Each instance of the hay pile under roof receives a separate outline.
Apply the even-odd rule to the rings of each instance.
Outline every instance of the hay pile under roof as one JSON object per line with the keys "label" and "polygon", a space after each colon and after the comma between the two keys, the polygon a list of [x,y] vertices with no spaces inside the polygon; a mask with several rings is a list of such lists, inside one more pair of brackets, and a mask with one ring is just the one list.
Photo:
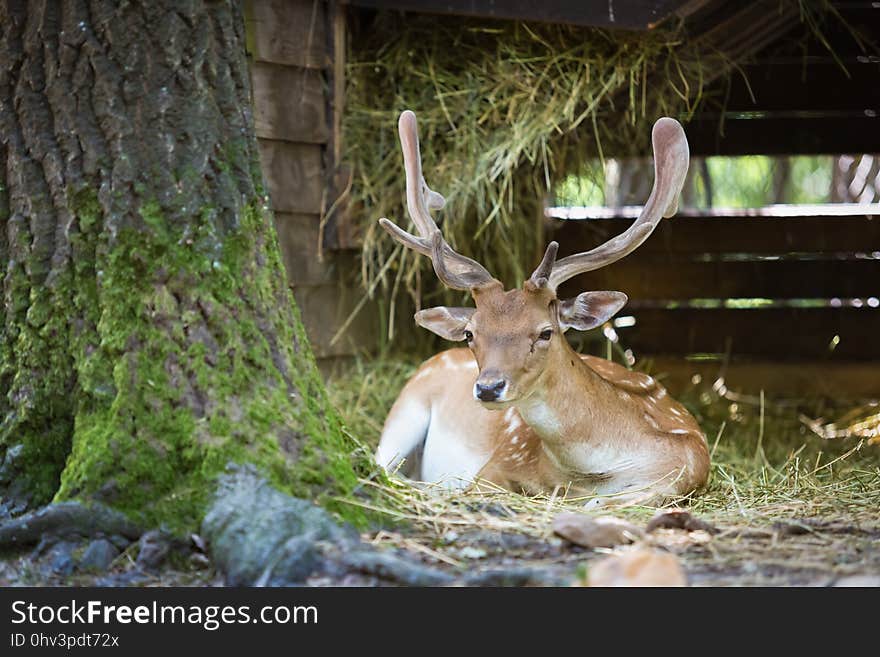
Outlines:
{"label": "hay pile under roof", "polygon": [[368,291],[408,290],[417,301],[450,301],[453,295],[437,288],[432,276],[420,277],[430,266],[426,259],[397,246],[375,223],[384,216],[406,226],[403,171],[395,124],[402,109],[414,109],[419,119],[425,175],[429,184],[447,198],[446,208],[437,215],[452,247],[478,260],[507,285],[518,285],[539,259],[544,247],[542,208],[555,183],[566,174],[589,174],[589,162],[610,152],[617,156],[649,152],[650,128],[655,119],[666,114],[686,122],[701,101],[706,85],[737,66],[705,41],[685,37],[683,25],[673,24],[649,32],[635,33],[578,27],[428,16],[383,12],[353,35],[349,57],[344,128],[346,159],[353,167],[352,195],[364,235],[362,277]]}

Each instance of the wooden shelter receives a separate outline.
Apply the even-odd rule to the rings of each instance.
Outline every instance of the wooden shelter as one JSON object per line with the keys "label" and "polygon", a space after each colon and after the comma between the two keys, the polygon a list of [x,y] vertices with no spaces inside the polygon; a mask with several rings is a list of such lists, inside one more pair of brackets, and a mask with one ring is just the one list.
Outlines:
{"label": "wooden shelter", "polygon": [[[344,272],[355,265],[355,242],[337,203],[348,180],[341,157],[340,119],[344,93],[346,27],[366,13],[382,9],[568,23],[633,30],[655,30],[663,21],[685,19],[689,34],[705,40],[732,61],[744,61],[743,74],[715,81],[712,98],[685,127],[693,155],[768,155],[880,153],[880,4],[868,1],[830,2],[843,20],[830,22],[819,39],[801,19],[798,2],[773,0],[733,3],[716,0],[641,0],[587,3],[562,0],[496,2],[488,0],[353,0],[344,3],[319,0],[246,0],[258,136],[288,273],[318,355],[327,364],[370,346],[376,323],[367,309],[330,344],[362,293],[345,284]],[[728,385],[773,391],[872,394],[880,393],[880,220],[875,202],[864,212],[836,207],[782,208],[751,211],[689,213],[664,222],[637,255],[569,282],[568,289],[623,289],[632,299],[624,313],[636,316],[637,324],[620,332],[627,346],[681,383],[694,372],[724,376]],[[585,221],[548,221],[546,235],[561,242],[562,253],[585,249],[623,230],[633,216],[610,209],[606,216]],[[860,47],[848,28],[855,28],[875,46]]]}

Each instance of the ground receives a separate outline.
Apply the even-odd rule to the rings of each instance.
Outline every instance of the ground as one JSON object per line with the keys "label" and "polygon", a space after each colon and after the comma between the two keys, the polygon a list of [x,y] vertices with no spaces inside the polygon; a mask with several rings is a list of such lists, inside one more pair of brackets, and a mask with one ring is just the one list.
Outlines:
{"label": "ground", "polygon": [[[690,585],[795,585],[880,584],[880,445],[870,445],[870,435],[825,439],[812,430],[810,420],[820,419],[820,425],[858,407],[849,417],[870,417],[877,409],[861,400],[775,400],[737,395],[717,382],[697,381],[679,397],[691,408],[708,434],[714,463],[709,487],[699,495],[676,504],[707,525],[698,530],[656,529],[629,546],[591,549],[578,546],[553,534],[552,518],[565,511],[579,511],[579,502],[556,496],[529,498],[503,491],[446,495],[396,480],[385,484],[377,477],[362,481],[363,487],[378,489],[377,497],[339,502],[372,506],[379,524],[361,534],[364,542],[450,574],[452,585],[570,585],[584,582],[592,565],[609,554],[646,547],[678,555]],[[0,584],[215,585],[223,583],[199,536],[173,537],[155,533],[134,542],[117,537],[118,545],[108,549],[109,567],[87,573],[79,564],[91,543],[45,543],[35,548],[0,559]],[[417,363],[410,359],[381,359],[357,364],[352,372],[331,382],[330,392],[356,438],[375,445],[387,408]],[[307,582],[314,585],[383,585],[393,583],[377,573],[349,572],[342,575],[314,577]],[[658,510],[634,507],[612,512],[643,529]]]}

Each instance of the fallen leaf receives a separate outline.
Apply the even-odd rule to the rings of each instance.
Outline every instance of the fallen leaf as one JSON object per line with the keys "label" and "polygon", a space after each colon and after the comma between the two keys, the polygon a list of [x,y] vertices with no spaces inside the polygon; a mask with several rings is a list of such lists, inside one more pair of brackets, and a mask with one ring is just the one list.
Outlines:
{"label": "fallen leaf", "polygon": [[552,526],[554,533],[574,544],[588,548],[609,547],[631,543],[642,536],[642,531],[634,525],[621,519],[613,517],[599,517],[595,518],[584,514],[574,513],[563,513],[555,516]]}
{"label": "fallen leaf", "polygon": [[714,525],[694,517],[690,512],[679,509],[673,509],[660,511],[649,521],[645,529],[649,533],[657,529],[682,529],[690,532],[702,530],[714,535],[718,530]]}
{"label": "fallen leaf", "polygon": [[687,580],[678,558],[672,554],[647,550],[632,550],[608,556],[590,565],[587,575],[587,585],[593,587],[677,587],[686,586]]}

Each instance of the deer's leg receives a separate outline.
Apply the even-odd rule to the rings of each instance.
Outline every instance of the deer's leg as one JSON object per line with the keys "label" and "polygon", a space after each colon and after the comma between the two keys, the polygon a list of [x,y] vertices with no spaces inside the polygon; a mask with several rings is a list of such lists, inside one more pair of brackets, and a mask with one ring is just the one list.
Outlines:
{"label": "deer's leg", "polygon": [[[387,417],[376,453],[376,461],[388,472],[396,470],[404,460],[418,460],[418,454],[413,454],[423,445],[429,429],[431,413],[428,401],[410,397],[399,397]],[[404,468],[405,474],[416,478],[420,478],[420,472],[411,472],[409,468]]]}

